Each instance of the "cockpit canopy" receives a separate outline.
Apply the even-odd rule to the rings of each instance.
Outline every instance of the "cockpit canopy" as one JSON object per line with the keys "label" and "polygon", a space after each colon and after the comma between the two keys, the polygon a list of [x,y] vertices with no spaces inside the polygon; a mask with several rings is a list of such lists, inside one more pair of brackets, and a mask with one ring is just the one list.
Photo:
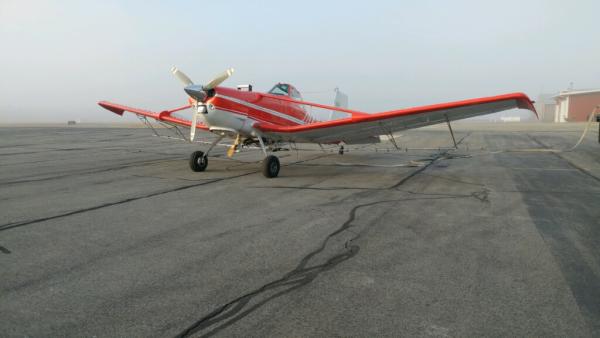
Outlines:
{"label": "cockpit canopy", "polygon": [[282,83],[278,83],[267,93],[274,95],[278,95],[291,97],[293,99],[301,101],[302,97],[298,90],[296,88],[289,84]]}

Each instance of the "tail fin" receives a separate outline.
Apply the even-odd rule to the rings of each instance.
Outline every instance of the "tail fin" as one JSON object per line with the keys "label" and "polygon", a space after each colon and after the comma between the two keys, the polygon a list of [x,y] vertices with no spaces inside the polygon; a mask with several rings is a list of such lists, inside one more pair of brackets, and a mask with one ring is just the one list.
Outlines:
{"label": "tail fin", "polygon": [[335,92],[334,105],[336,107],[348,109],[348,96],[339,90],[339,88],[335,88]]}
{"label": "tail fin", "polygon": [[[335,91],[334,106],[337,107],[347,109],[348,107],[348,96],[339,90],[339,88],[335,88],[334,91]],[[347,117],[347,114],[342,112],[334,111],[332,110],[330,113],[329,120],[333,120]]]}

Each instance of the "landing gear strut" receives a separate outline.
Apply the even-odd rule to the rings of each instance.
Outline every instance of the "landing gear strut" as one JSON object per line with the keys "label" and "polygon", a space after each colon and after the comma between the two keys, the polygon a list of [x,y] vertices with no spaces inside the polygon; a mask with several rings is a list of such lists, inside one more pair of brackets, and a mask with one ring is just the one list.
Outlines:
{"label": "landing gear strut", "polygon": [[344,153],[344,147],[345,146],[341,145],[338,152],[339,155],[343,155]]}

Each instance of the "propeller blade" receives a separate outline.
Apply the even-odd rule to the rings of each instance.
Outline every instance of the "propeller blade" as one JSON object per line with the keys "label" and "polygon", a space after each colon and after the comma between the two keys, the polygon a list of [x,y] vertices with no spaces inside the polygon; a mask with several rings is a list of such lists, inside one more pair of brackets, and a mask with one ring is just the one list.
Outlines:
{"label": "propeller blade", "polygon": [[224,72],[216,77],[208,83],[202,87],[206,90],[211,90],[219,85],[227,79],[233,74],[234,70],[233,68],[229,68]]}
{"label": "propeller blade", "polygon": [[190,132],[190,141],[193,141],[195,136],[197,120],[198,114],[199,114],[198,109],[195,109],[194,114],[193,112],[192,118]]}
{"label": "propeller blade", "polygon": [[194,84],[191,79],[182,72],[177,68],[172,66],[171,71],[184,85],[189,86]]}

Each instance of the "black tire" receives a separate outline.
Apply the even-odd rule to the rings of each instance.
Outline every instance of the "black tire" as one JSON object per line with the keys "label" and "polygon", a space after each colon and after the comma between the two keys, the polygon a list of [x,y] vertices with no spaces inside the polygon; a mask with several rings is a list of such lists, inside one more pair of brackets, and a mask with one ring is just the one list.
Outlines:
{"label": "black tire", "polygon": [[277,157],[273,155],[268,155],[263,161],[263,175],[268,178],[272,178],[277,177],[280,169],[280,163]]}
{"label": "black tire", "polygon": [[342,145],[339,149],[338,153],[339,155],[343,155],[344,153],[344,148]]}
{"label": "black tire", "polygon": [[196,151],[191,154],[189,162],[190,167],[192,171],[196,172],[200,172],[204,171],[207,167],[208,163],[208,159],[206,155],[201,151]]}

